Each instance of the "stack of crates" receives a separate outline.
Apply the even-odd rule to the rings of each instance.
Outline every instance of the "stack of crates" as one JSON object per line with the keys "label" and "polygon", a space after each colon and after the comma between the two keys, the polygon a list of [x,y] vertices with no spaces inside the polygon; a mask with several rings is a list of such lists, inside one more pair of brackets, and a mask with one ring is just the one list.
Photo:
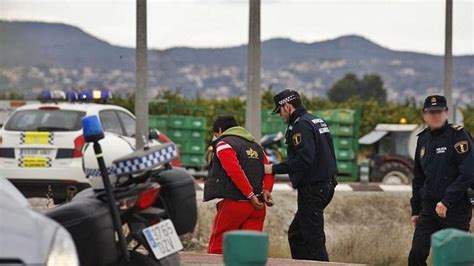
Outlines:
{"label": "stack of crates", "polygon": [[331,110],[324,110],[315,112],[315,114],[325,120],[329,126],[333,139],[336,156],[337,164],[339,172],[337,177],[340,182],[354,182],[358,180],[358,167],[357,163],[359,148],[359,142],[358,144],[360,125],[361,124],[360,117],[360,112],[348,109],[333,109]]}
{"label": "stack of crates", "polygon": [[[261,115],[261,126],[262,136],[270,134],[275,134],[279,132],[285,133],[287,125],[285,123],[282,118],[278,115],[272,115],[272,110],[262,110]],[[282,154],[283,158],[287,158],[287,154],[286,145],[282,145],[282,147],[278,147],[279,152]]]}
{"label": "stack of crates", "polygon": [[284,133],[286,129],[286,125],[283,120],[279,115],[272,115],[272,110],[263,110],[261,114],[261,125],[262,135],[273,134],[280,132]]}
{"label": "stack of crates", "polygon": [[180,158],[183,166],[198,169],[203,167],[205,163],[204,159],[206,151],[206,118],[198,116],[168,115],[161,115],[159,116],[149,115],[149,128],[155,128],[166,134],[171,140],[177,144],[180,152]]}

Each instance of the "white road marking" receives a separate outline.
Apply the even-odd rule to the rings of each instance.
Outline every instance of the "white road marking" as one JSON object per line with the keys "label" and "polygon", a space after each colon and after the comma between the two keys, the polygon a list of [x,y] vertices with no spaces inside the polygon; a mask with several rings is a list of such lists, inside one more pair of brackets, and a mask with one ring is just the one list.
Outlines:
{"label": "white road marking", "polygon": [[351,186],[347,184],[342,184],[340,183],[336,186],[335,190],[338,191],[354,191],[352,187]]}
{"label": "white road marking", "polygon": [[409,185],[384,185],[382,184],[378,186],[384,191],[412,191],[412,187]]}

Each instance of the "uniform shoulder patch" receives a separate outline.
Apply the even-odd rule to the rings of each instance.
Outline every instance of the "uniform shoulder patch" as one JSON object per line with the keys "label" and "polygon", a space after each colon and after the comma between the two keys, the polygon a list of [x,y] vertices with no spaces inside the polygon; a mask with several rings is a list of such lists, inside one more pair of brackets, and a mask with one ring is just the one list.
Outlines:
{"label": "uniform shoulder patch", "polygon": [[423,158],[426,152],[426,150],[424,146],[422,148],[421,146],[420,153],[420,158]]}
{"label": "uniform shoulder patch", "polygon": [[469,149],[469,145],[467,141],[460,141],[456,143],[455,142],[454,147],[455,149],[458,154],[462,154],[468,151]]}
{"label": "uniform shoulder patch", "polygon": [[302,142],[302,137],[301,133],[296,133],[292,135],[292,141],[295,146],[298,145]]}
{"label": "uniform shoulder patch", "polygon": [[461,131],[464,127],[461,125],[456,124],[452,124],[451,127],[456,130],[459,131]]}

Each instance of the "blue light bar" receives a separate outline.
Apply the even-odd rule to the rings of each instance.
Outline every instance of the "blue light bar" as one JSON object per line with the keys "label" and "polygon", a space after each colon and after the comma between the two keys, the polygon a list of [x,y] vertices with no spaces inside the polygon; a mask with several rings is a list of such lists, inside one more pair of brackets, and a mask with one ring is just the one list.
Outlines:
{"label": "blue light bar", "polygon": [[78,95],[77,93],[73,91],[70,91],[66,93],[66,100],[70,101],[71,102],[77,101],[78,99]]}
{"label": "blue light bar", "polygon": [[66,93],[62,91],[56,90],[42,90],[38,97],[39,101],[62,101],[66,100],[70,102],[77,102],[75,101],[84,102],[94,102],[105,103],[112,98],[112,94],[107,90],[95,90],[79,92],[79,93],[73,91],[69,91]]}
{"label": "blue light bar", "polygon": [[43,101],[56,101],[65,100],[66,97],[64,92],[63,91],[55,90],[43,90],[38,97],[38,100]]}

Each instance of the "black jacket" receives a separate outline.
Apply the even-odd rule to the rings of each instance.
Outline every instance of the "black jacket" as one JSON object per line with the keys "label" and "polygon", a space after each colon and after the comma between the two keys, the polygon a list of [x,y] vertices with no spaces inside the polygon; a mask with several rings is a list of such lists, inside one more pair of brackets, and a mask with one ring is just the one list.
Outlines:
{"label": "black jacket", "polygon": [[[257,195],[261,193],[264,176],[264,161],[263,156],[265,156],[262,148],[257,143],[238,136],[227,135],[220,138],[213,142],[214,151],[216,150],[215,146],[220,140],[224,141],[232,147],[236,153],[240,165],[253,188],[254,195]],[[217,198],[222,198],[236,200],[247,200],[247,199],[236,186],[227,174],[215,152],[214,152],[211,161],[211,163],[207,179],[205,180],[204,193],[204,201],[208,201]]]}
{"label": "black jacket", "polygon": [[312,115],[306,111],[303,107],[299,107],[294,111],[290,117],[286,134],[286,138],[288,159],[287,160],[273,166],[273,173],[280,174],[288,173],[293,186],[296,188],[305,186],[328,180],[333,179],[337,173],[337,167],[333,143],[329,128],[323,120]]}
{"label": "black jacket", "polygon": [[415,157],[414,174],[414,178],[412,183],[413,193],[411,201],[412,211],[412,215],[418,215],[423,205],[435,206],[437,202],[442,202],[448,209],[459,204],[467,204],[468,200],[467,192],[468,188],[474,184],[474,153],[472,149],[472,140],[468,132],[463,127],[446,123],[441,129],[434,130],[426,129],[418,134],[418,138]]}

